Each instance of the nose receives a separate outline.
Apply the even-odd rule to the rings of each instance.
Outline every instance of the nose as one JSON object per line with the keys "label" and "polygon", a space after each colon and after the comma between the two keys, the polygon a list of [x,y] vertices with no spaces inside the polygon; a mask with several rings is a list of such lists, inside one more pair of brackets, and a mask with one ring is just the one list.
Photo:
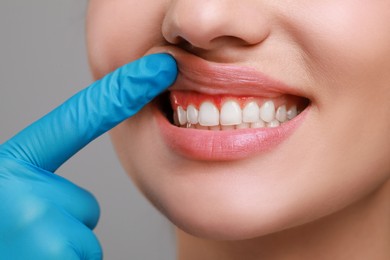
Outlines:
{"label": "nose", "polygon": [[270,31],[270,19],[268,19],[266,9],[261,1],[213,0],[172,0],[165,15],[162,26],[162,34],[169,43],[176,44],[184,43],[189,44],[193,47],[208,50],[220,47],[228,42],[250,45],[258,44],[266,39]]}

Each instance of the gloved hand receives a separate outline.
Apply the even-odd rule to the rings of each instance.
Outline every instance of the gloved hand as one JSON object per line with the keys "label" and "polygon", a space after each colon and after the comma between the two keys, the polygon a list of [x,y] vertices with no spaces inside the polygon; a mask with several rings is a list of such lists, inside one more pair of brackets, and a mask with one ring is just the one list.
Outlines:
{"label": "gloved hand", "polygon": [[97,201],[89,192],[52,173],[63,163],[92,140],[134,114],[175,81],[177,73],[176,61],[169,54],[152,54],[122,67],[78,93],[63,104],[0,146],[0,259],[15,260],[23,260],[102,259],[102,250],[92,230],[96,226],[99,216],[99,209]]}

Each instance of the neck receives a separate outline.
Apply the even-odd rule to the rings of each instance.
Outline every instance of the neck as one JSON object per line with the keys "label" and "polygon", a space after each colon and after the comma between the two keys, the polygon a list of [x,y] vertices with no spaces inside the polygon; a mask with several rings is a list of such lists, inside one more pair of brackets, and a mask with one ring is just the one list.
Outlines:
{"label": "neck", "polygon": [[178,245],[178,260],[193,260],[197,259],[208,260],[228,260],[233,259],[260,260],[277,260],[335,259],[370,259],[383,260],[390,259],[390,180],[388,182],[369,196],[336,213],[311,223],[266,236],[243,241],[217,241],[201,239],[190,235],[177,229]]}

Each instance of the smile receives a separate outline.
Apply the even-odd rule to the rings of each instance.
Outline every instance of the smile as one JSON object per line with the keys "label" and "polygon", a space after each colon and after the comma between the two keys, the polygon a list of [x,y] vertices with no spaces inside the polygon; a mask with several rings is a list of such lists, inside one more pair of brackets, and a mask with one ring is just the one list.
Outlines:
{"label": "smile", "polygon": [[190,159],[212,161],[222,161],[243,159],[275,148],[295,132],[303,122],[311,107],[310,102],[299,89],[288,86],[278,81],[271,79],[251,68],[222,64],[212,63],[187,53],[173,49],[166,51],[174,56],[178,63],[179,75],[174,85],[165,93],[158,98],[154,113],[162,138],[166,144],[173,152]]}
{"label": "smile", "polygon": [[282,96],[276,99],[266,99],[258,97],[238,97],[206,95],[194,92],[186,92],[172,91],[170,99],[173,110],[173,121],[176,126],[206,130],[222,131],[230,130],[252,128],[277,127],[296,117],[301,109],[307,104],[301,102],[297,97]]}

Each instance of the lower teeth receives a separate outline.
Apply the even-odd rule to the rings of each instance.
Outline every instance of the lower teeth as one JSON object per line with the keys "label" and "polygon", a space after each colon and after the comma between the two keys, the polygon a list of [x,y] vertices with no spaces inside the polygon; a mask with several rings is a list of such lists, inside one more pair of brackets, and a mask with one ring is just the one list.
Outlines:
{"label": "lower teeth", "polygon": [[211,126],[203,126],[199,124],[194,124],[188,123],[184,124],[186,125],[174,124],[182,128],[186,128],[202,130],[221,131],[236,130],[240,129],[259,128],[274,128],[279,126],[285,123],[285,122],[281,123],[276,120],[274,120],[269,123],[262,122],[250,123],[244,123],[237,125],[221,126],[223,125]]}

